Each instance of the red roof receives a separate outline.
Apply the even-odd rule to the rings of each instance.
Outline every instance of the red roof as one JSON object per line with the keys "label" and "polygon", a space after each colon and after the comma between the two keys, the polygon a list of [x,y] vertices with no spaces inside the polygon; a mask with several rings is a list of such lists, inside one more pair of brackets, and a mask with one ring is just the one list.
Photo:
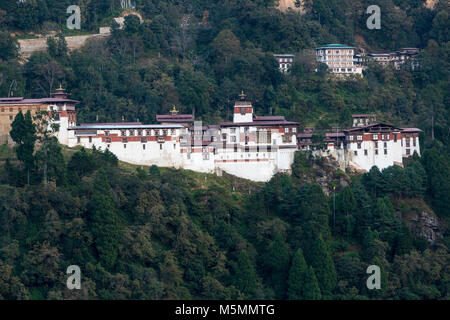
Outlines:
{"label": "red roof", "polygon": [[191,114],[178,114],[176,115],[156,115],[156,120],[159,122],[163,122],[161,121],[168,122],[190,122],[194,121],[194,116]]}
{"label": "red roof", "polygon": [[25,99],[22,97],[18,98],[0,98],[0,104],[43,104],[60,103],[58,102],[65,103],[63,102],[77,104],[80,102],[76,100],[75,100],[59,98],[51,98],[29,99]]}
{"label": "red roof", "polygon": [[394,126],[388,124],[382,123],[375,123],[371,124],[359,127],[356,127],[349,129],[343,131],[349,132],[352,131],[360,131],[360,130],[368,128],[382,125],[383,126],[387,126],[393,128],[391,129],[400,130],[402,129],[397,128]]}
{"label": "red roof", "polygon": [[142,123],[140,122],[121,122],[119,123],[83,123],[79,125],[82,126],[90,126],[95,125],[99,126],[106,125],[142,125]]}
{"label": "red roof", "polygon": [[274,126],[287,125],[298,125],[298,123],[297,122],[287,121],[256,121],[254,122],[245,122],[237,123],[233,122],[221,123],[220,125],[223,127],[228,127],[247,126],[269,126],[276,125]]}
{"label": "red roof", "polygon": [[255,116],[254,122],[255,121],[285,121],[285,117],[283,116]]}
{"label": "red roof", "polygon": [[402,132],[422,132],[422,130],[418,128],[400,128]]}

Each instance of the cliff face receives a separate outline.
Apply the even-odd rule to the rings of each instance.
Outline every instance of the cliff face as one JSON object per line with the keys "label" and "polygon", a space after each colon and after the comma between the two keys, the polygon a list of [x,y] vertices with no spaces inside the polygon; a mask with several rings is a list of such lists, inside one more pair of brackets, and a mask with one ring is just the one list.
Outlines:
{"label": "cliff face", "polygon": [[443,237],[445,230],[444,224],[439,219],[432,209],[427,206],[422,199],[402,199],[396,201],[396,209],[399,216],[403,219],[410,229],[414,236],[423,238],[427,240],[431,243]]}

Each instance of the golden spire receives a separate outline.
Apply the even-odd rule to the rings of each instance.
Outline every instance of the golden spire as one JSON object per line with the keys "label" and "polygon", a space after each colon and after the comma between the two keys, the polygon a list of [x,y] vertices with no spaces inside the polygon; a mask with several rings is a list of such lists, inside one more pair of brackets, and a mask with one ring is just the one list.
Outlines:
{"label": "golden spire", "polygon": [[246,96],[243,90],[242,90],[240,95],[239,96],[241,100],[245,100]]}
{"label": "golden spire", "polygon": [[64,91],[64,89],[62,87],[62,83],[60,83],[60,85],[58,89],[56,90],[59,91]]}
{"label": "golden spire", "polygon": [[177,113],[180,111],[176,110],[175,105],[173,105],[173,109],[169,112],[173,115],[179,114]]}

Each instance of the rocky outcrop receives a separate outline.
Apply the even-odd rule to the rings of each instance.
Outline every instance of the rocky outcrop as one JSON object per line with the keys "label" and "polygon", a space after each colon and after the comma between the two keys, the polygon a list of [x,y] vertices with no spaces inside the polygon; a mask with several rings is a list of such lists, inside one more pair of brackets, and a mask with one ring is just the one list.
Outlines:
{"label": "rocky outcrop", "polygon": [[432,243],[437,240],[443,237],[445,231],[445,227],[434,212],[428,207],[422,199],[403,199],[394,201],[394,204],[397,209],[398,214],[405,222],[415,237],[423,238]]}
{"label": "rocky outcrop", "polygon": [[426,239],[430,242],[433,242],[443,237],[444,231],[437,217],[433,212],[421,211],[415,215],[412,219],[408,221],[411,230],[415,236],[420,237]]}

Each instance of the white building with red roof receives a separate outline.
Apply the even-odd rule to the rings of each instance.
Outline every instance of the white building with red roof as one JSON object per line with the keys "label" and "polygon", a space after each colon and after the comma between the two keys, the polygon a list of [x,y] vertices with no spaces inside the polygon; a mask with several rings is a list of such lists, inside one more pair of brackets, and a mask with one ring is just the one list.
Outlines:
{"label": "white building with red roof", "polygon": [[403,165],[403,158],[411,156],[416,152],[420,157],[419,134],[422,130],[415,128],[399,128],[392,125],[380,122],[374,122],[377,117],[373,114],[368,114],[364,115],[353,115],[353,128],[347,129],[340,132],[326,134],[327,153],[332,155],[343,167],[351,167],[365,171],[369,171],[373,166],[377,166],[381,170],[393,165]]}
{"label": "white building with red roof", "polygon": [[154,165],[187,169],[200,172],[215,173],[227,172],[236,176],[256,181],[267,181],[278,172],[290,172],[297,146],[298,123],[286,120],[283,116],[255,116],[252,102],[247,100],[245,94],[241,93],[239,100],[235,102],[234,108],[233,121],[212,125],[205,126],[199,121],[194,121],[194,116],[179,114],[174,107],[170,115],[157,115],[158,124],[126,123],[99,123],[76,125],[69,127],[67,131],[69,136],[68,141],[60,141],[72,147],[81,146],[88,148],[98,147],[103,150],[107,149],[114,153],[120,160],[139,165]]}

